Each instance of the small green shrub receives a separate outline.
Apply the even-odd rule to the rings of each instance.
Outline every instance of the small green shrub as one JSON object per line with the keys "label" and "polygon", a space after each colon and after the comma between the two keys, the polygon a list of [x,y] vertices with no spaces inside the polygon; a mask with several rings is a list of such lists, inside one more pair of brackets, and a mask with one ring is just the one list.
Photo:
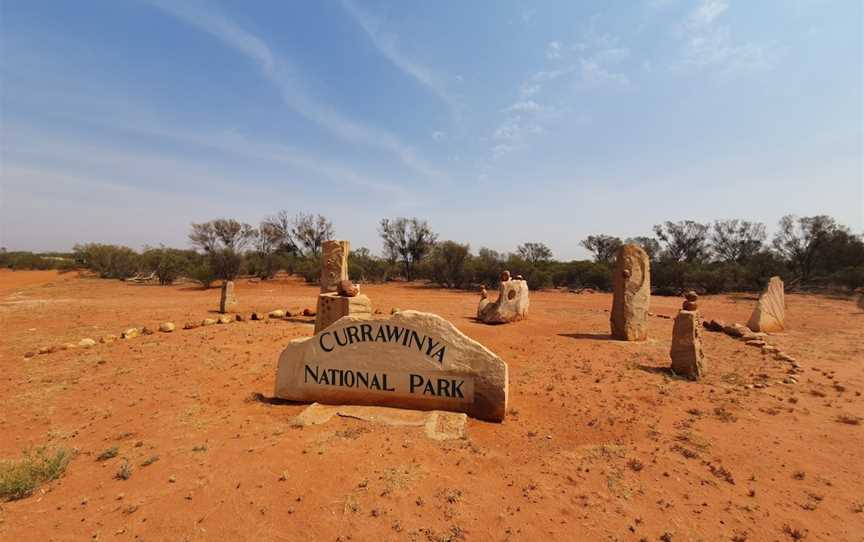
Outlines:
{"label": "small green shrub", "polygon": [[40,447],[33,450],[29,450],[24,453],[24,457],[18,461],[0,461],[0,499],[8,501],[21,499],[30,495],[42,484],[61,477],[64,473],[73,455],[67,450],[62,448],[50,451],[45,447]]}
{"label": "small green shrub", "polygon": [[189,270],[189,278],[201,285],[205,289],[209,289],[214,281],[216,280],[216,275],[212,268],[207,261],[201,261]]}

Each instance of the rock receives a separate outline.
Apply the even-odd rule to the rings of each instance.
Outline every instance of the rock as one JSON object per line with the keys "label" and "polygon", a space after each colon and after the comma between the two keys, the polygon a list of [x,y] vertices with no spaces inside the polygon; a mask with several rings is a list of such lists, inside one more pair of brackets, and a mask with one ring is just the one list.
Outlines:
{"label": "rock", "polygon": [[245,315],[237,313],[236,315],[235,313],[235,320],[238,322],[244,322],[247,320],[246,319]]}
{"label": "rock", "polygon": [[359,286],[354,284],[349,280],[341,280],[338,285],[338,291],[339,295],[347,297],[353,297],[359,294]]}
{"label": "rock", "polygon": [[78,346],[82,348],[90,348],[94,346],[98,343],[94,340],[90,338],[84,338],[79,341]]}
{"label": "rock", "polygon": [[750,332],[749,328],[738,323],[734,323],[723,327],[723,332],[732,337],[739,338],[743,337],[745,334],[749,334]]}
{"label": "rock", "polygon": [[237,300],[234,291],[234,281],[224,281],[221,287],[220,298],[219,312],[223,314],[230,312],[236,311],[237,307]]}
{"label": "rock", "polygon": [[763,345],[767,344],[763,341],[758,339],[750,339],[752,340],[748,340],[744,343],[748,346],[759,347],[765,346]]}
{"label": "rock", "polygon": [[194,329],[199,327],[201,326],[201,322],[191,322],[191,321],[185,323],[184,328],[186,330]]}
{"label": "rock", "polygon": [[62,344],[62,349],[65,350],[69,350],[73,349],[78,348],[78,345],[75,343],[67,343],[63,345]]}
{"label": "rock", "polygon": [[297,401],[314,401],[327,404],[377,405],[424,410],[442,410],[465,413],[475,418],[502,421],[506,412],[508,392],[508,371],[506,363],[486,348],[463,334],[449,322],[433,314],[407,310],[383,319],[369,320],[348,316],[313,336],[292,341],[282,353],[279,359],[274,393],[276,397]]}
{"label": "rock", "polygon": [[148,326],[144,326],[141,331],[142,335],[151,335],[155,333],[155,331],[149,327]]}
{"label": "rock", "polygon": [[761,348],[763,354],[770,354],[779,351],[779,349],[775,346],[770,345],[768,344],[764,344]]}
{"label": "rock", "polygon": [[24,357],[27,358],[31,358],[37,355],[37,352],[35,351],[28,351],[24,353]]}
{"label": "rock", "polygon": [[683,304],[683,310],[691,311],[695,311],[698,310],[698,303],[690,301],[685,301]]}
{"label": "rock", "polygon": [[305,308],[303,311],[303,315],[307,317],[312,317],[316,316],[316,311],[310,308]]}
{"label": "rock", "polygon": [[231,316],[226,314],[224,315],[220,315],[217,319],[217,323],[220,324],[229,324],[233,322],[234,322],[234,318]]}
{"label": "rock", "polygon": [[695,291],[691,290],[685,293],[685,298],[687,301],[694,302],[698,301],[698,295]]}
{"label": "rock", "polygon": [[500,273],[499,280],[499,282],[506,282],[510,280],[511,280],[511,275],[509,271],[505,270]]}
{"label": "rock", "polygon": [[523,276],[520,274],[518,274],[513,277],[513,278],[517,280],[525,280]]}
{"label": "rock", "polygon": [[704,321],[703,325],[706,330],[714,332],[722,332],[726,324],[723,321],[715,319]]}
{"label": "rock", "polygon": [[292,427],[307,427],[327,423],[335,416],[354,419],[385,426],[400,427],[423,427],[425,436],[433,440],[448,440],[465,439],[467,416],[463,413],[436,411],[429,412],[385,407],[348,405],[334,406],[313,403],[289,422]]}
{"label": "rock", "polygon": [[105,344],[113,342],[119,339],[120,338],[116,335],[111,334],[100,337],[99,342]]}
{"label": "rock", "polygon": [[346,297],[342,296],[337,293],[323,293],[319,294],[316,321],[315,322],[315,334],[323,330],[344,316],[352,316],[357,318],[368,319],[372,317],[372,307],[371,302],[367,296],[363,295],[359,295],[352,297]]}
{"label": "rock", "polygon": [[131,339],[139,336],[140,332],[141,331],[137,328],[132,327],[126,330],[121,333],[121,338],[126,339]]}
{"label": "rock", "polygon": [[174,331],[176,327],[174,323],[170,322],[162,322],[159,327],[159,331],[169,333],[167,332],[172,332]]}
{"label": "rock", "polygon": [[257,312],[253,312],[250,316],[250,320],[255,321],[261,321],[266,319],[266,315],[263,313]]}
{"label": "rock", "polygon": [[498,298],[494,302],[487,298],[482,298],[478,304],[477,319],[488,324],[500,324],[518,321],[527,318],[529,305],[529,289],[526,281],[514,279],[499,282]]}
{"label": "rock", "polygon": [[296,315],[289,310],[285,310],[285,317],[291,317]]}
{"label": "rock", "polygon": [[46,347],[40,347],[37,352],[40,355],[53,353],[53,347],[49,346],[44,346]]}
{"label": "rock", "polygon": [[783,331],[785,322],[785,301],[784,286],[782,281],[779,277],[775,276],[770,279],[766,288],[760,296],[748,322],[747,327],[754,331],[767,332],[772,332]]}
{"label": "rock", "polygon": [[647,318],[650,302],[650,263],[646,252],[636,244],[626,244],[619,248],[617,255],[616,267],[613,276],[613,302],[610,318],[611,335],[616,339],[630,341],[641,341],[646,340],[648,335]]}
{"label": "rock", "polygon": [[348,256],[351,244],[347,241],[328,240],[323,242],[321,258],[320,292],[325,293],[338,292],[338,287],[340,282],[348,279]]}
{"label": "rock", "polygon": [[201,326],[209,326],[217,324],[217,320],[213,318],[206,318],[201,321]]}
{"label": "rock", "polygon": [[393,315],[401,311],[399,310],[401,309],[393,307],[395,308],[391,308],[390,314]]}
{"label": "rock", "polygon": [[593,294],[597,292],[592,288],[583,288],[580,293],[585,294]]}
{"label": "rock", "polygon": [[702,347],[702,325],[697,312],[681,310],[674,321],[672,343],[670,353],[672,361],[672,370],[677,374],[693,380],[699,380],[706,372],[707,366]]}
{"label": "rock", "polygon": [[775,359],[779,361],[794,362],[796,362],[795,358],[785,353],[781,352],[777,352],[776,354],[775,352]]}
{"label": "rock", "polygon": [[271,318],[280,319],[285,317],[285,311],[280,309],[276,309],[269,312],[268,315]]}

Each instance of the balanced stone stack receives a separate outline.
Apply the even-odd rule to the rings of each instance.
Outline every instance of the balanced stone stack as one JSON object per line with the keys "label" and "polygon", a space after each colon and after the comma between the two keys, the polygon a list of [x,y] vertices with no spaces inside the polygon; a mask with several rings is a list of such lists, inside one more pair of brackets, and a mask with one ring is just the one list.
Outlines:
{"label": "balanced stone stack", "polygon": [[698,310],[698,297],[696,293],[691,291],[686,294],[686,300],[674,321],[672,342],[670,354],[672,362],[672,369],[674,373],[696,381],[704,375],[707,369],[707,363],[704,356],[702,345],[702,325]]}
{"label": "balanced stone stack", "polygon": [[498,299],[494,302],[488,299],[488,294],[484,287],[481,292],[481,299],[478,306],[477,319],[488,324],[497,324],[513,322],[527,318],[529,303],[529,290],[526,281],[520,278],[511,279],[509,271],[503,271],[500,278]]}
{"label": "balanced stone stack", "polygon": [[647,253],[639,246],[635,244],[626,244],[618,249],[616,267],[613,277],[613,302],[610,320],[611,334],[613,338],[628,341],[643,341],[648,338],[647,319],[650,301],[650,265]]}
{"label": "balanced stone stack", "polygon": [[226,281],[222,283],[221,291],[219,312],[223,314],[235,311],[237,306],[237,301],[234,292],[234,285],[233,281]]}
{"label": "balanced stone stack", "polygon": [[359,293],[359,287],[348,280],[348,254],[350,246],[348,241],[338,241],[333,240],[324,242],[322,253],[320,284],[320,293],[318,298],[315,325],[315,333],[322,331],[341,318],[349,315],[363,319],[371,318],[373,313],[371,303],[368,297]]}
{"label": "balanced stone stack", "polygon": [[760,296],[747,324],[747,327],[756,332],[774,332],[783,331],[785,324],[785,302],[784,285],[780,277],[775,276],[770,279],[766,288]]}

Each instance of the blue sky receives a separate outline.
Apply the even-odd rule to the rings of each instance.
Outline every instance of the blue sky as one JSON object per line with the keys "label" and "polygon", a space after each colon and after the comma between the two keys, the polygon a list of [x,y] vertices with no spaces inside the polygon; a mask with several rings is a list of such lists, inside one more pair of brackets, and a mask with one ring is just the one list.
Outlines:
{"label": "blue sky", "polygon": [[864,224],[864,4],[853,1],[787,0],[781,1],[705,0],[412,2],[402,1],[242,2],[102,1],[71,2],[2,0],[0,10],[0,244],[11,249],[67,249],[79,241],[185,246],[189,223],[228,215],[254,224],[281,209],[325,214],[334,222],[338,237],[379,251],[376,227],[382,217],[426,217],[441,237],[506,251],[525,241],[546,241],[558,258],[586,257],[578,242],[589,234],[649,235],[652,225],[665,220],[741,218],[766,222],[771,232],[782,214],[830,214],[860,234]]}

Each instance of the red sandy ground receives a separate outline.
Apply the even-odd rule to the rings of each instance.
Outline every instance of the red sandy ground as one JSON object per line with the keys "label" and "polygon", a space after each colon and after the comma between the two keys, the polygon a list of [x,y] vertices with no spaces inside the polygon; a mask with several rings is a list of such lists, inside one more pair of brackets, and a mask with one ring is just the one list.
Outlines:
{"label": "red sandy ground", "polygon": [[[310,324],[284,321],[232,323],[25,358],[24,352],[169,320],[178,324],[211,316],[220,292],[183,285],[161,287],[51,273],[0,272],[0,458],[17,458],[26,447],[45,445],[78,449],[65,475],[23,500],[0,504],[0,539],[5,540],[503,540],[687,540],[786,541],[802,535],[808,541],[864,541],[864,425],[838,422],[838,416],[864,417],[864,315],[850,299],[808,295],[787,295],[788,331],[769,340],[799,360],[804,370],[797,385],[781,384],[788,366],[720,333],[704,334],[711,375],[698,384],[672,378],[666,373],[672,321],[652,316],[648,343],[608,341],[609,294],[532,293],[529,320],[493,328],[473,321],[478,295],[402,284],[363,286],[376,307],[387,313],[394,307],[436,312],[501,356],[510,366],[510,409],[504,424],[469,420],[467,441],[434,442],[417,428],[380,426],[338,417],[324,425],[293,429],[289,422],[304,406],[263,402],[254,395],[271,396],[277,355],[289,339],[311,334]],[[236,288],[243,312],[313,307],[317,289],[290,278],[251,284],[242,279]],[[745,323],[755,299],[747,294],[700,298],[703,316]],[[681,299],[654,297],[652,311],[673,316]],[[118,457],[100,463],[95,456],[111,446],[120,447]],[[114,478],[125,457],[133,469],[128,481]],[[764,380],[772,385],[761,389],[746,386]]]}

